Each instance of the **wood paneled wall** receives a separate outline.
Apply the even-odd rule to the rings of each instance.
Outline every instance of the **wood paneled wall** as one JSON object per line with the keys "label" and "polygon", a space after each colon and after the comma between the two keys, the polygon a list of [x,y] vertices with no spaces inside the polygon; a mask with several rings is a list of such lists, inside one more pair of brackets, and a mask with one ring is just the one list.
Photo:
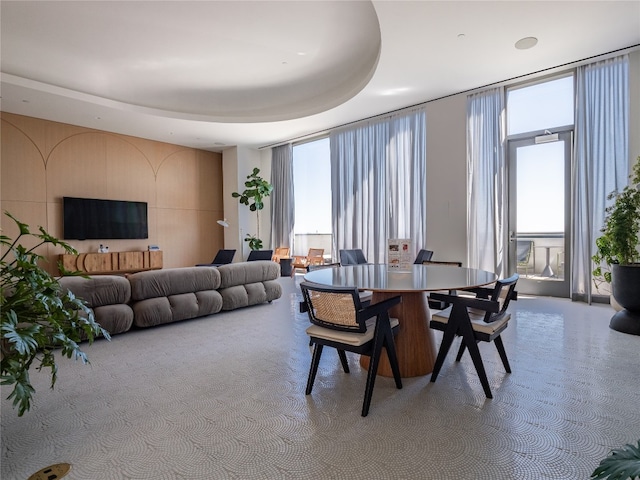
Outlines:
{"label": "wood paneled wall", "polygon": [[[222,189],[222,154],[190,148],[2,112],[0,116],[1,154],[0,206],[36,231],[40,225],[57,238],[63,238],[62,197],[67,196],[148,202],[149,238],[144,240],[89,240],[68,242],[81,253],[96,252],[100,243],[108,245],[111,252],[145,250],[149,244],[157,244],[162,248],[165,268],[189,266],[211,260],[219,248],[223,248],[223,230],[215,222],[224,216]],[[3,234],[12,238],[18,233],[15,224],[3,214],[0,223]],[[40,253],[49,260],[51,273],[57,273],[56,260],[62,249],[50,248]]]}

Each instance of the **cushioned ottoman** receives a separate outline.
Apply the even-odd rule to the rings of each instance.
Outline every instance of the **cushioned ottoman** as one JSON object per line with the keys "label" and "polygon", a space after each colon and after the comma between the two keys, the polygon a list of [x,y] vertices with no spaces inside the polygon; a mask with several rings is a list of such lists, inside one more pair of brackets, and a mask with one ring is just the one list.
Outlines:
{"label": "cushioned ottoman", "polygon": [[269,302],[282,296],[282,287],[277,280],[280,275],[280,264],[270,261],[250,261],[223,265],[216,268],[220,274],[220,286],[219,290],[223,301],[222,310],[229,310]]}
{"label": "cushioned ottoman", "polygon": [[125,278],[120,276],[102,275],[87,278],[72,276],[60,277],[59,282],[62,288],[69,290],[77,297],[83,299],[94,312],[95,320],[107,331],[112,335],[128,331],[132,326],[134,315],[132,308],[128,304],[131,297],[130,282]]}
{"label": "cushioned ottoman", "polygon": [[216,268],[185,267],[141,272],[133,274],[128,277],[131,287],[132,306],[134,313],[134,325],[138,327],[148,327],[197,317],[216,313],[221,310],[223,303],[222,297],[217,290],[220,285],[220,274]]}

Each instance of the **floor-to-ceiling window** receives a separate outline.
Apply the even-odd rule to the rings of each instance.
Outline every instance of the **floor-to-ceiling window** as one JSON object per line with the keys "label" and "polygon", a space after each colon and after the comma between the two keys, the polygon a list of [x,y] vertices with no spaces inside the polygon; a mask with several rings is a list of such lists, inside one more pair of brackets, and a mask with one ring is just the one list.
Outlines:
{"label": "floor-to-ceiling window", "polygon": [[572,140],[574,111],[574,79],[572,75],[507,89],[507,122],[509,186],[509,248],[510,270],[521,273],[519,288],[522,292],[568,297],[569,293],[568,277],[565,273],[569,269],[570,227],[570,200]]}
{"label": "floor-to-ceiling window", "polygon": [[334,257],[332,250],[331,186],[330,146],[329,137],[303,143],[293,146],[293,161],[295,206],[294,242],[293,255],[306,255],[310,248],[324,248],[327,260],[330,256]]}

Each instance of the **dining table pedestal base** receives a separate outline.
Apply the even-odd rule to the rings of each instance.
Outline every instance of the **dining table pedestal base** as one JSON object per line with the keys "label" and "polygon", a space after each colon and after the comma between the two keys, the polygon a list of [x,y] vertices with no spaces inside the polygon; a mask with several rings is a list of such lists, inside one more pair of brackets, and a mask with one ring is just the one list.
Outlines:
{"label": "dining table pedestal base", "polygon": [[[433,335],[429,325],[431,315],[428,305],[427,293],[420,291],[400,293],[403,301],[389,311],[390,316],[399,319],[399,328],[395,337],[395,343],[400,373],[403,378],[427,375],[432,372],[437,352],[435,346]],[[377,374],[392,378],[393,376],[387,355],[381,355]],[[387,292],[373,291],[372,304],[400,294],[396,292]],[[369,356],[361,356],[360,361],[362,368],[369,369]]]}

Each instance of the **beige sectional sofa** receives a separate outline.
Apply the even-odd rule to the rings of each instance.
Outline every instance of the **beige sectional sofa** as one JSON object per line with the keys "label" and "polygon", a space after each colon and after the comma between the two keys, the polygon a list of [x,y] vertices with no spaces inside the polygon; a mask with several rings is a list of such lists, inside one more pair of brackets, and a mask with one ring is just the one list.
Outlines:
{"label": "beige sectional sofa", "polygon": [[97,322],[111,334],[123,333],[132,327],[147,327],[184,320],[272,301],[282,296],[282,288],[279,282],[280,267],[277,263],[269,261],[255,261],[230,264],[217,267],[188,267],[145,271],[122,277],[118,276],[64,277],[60,279],[61,286],[70,290],[78,297],[83,298],[94,311]]}

